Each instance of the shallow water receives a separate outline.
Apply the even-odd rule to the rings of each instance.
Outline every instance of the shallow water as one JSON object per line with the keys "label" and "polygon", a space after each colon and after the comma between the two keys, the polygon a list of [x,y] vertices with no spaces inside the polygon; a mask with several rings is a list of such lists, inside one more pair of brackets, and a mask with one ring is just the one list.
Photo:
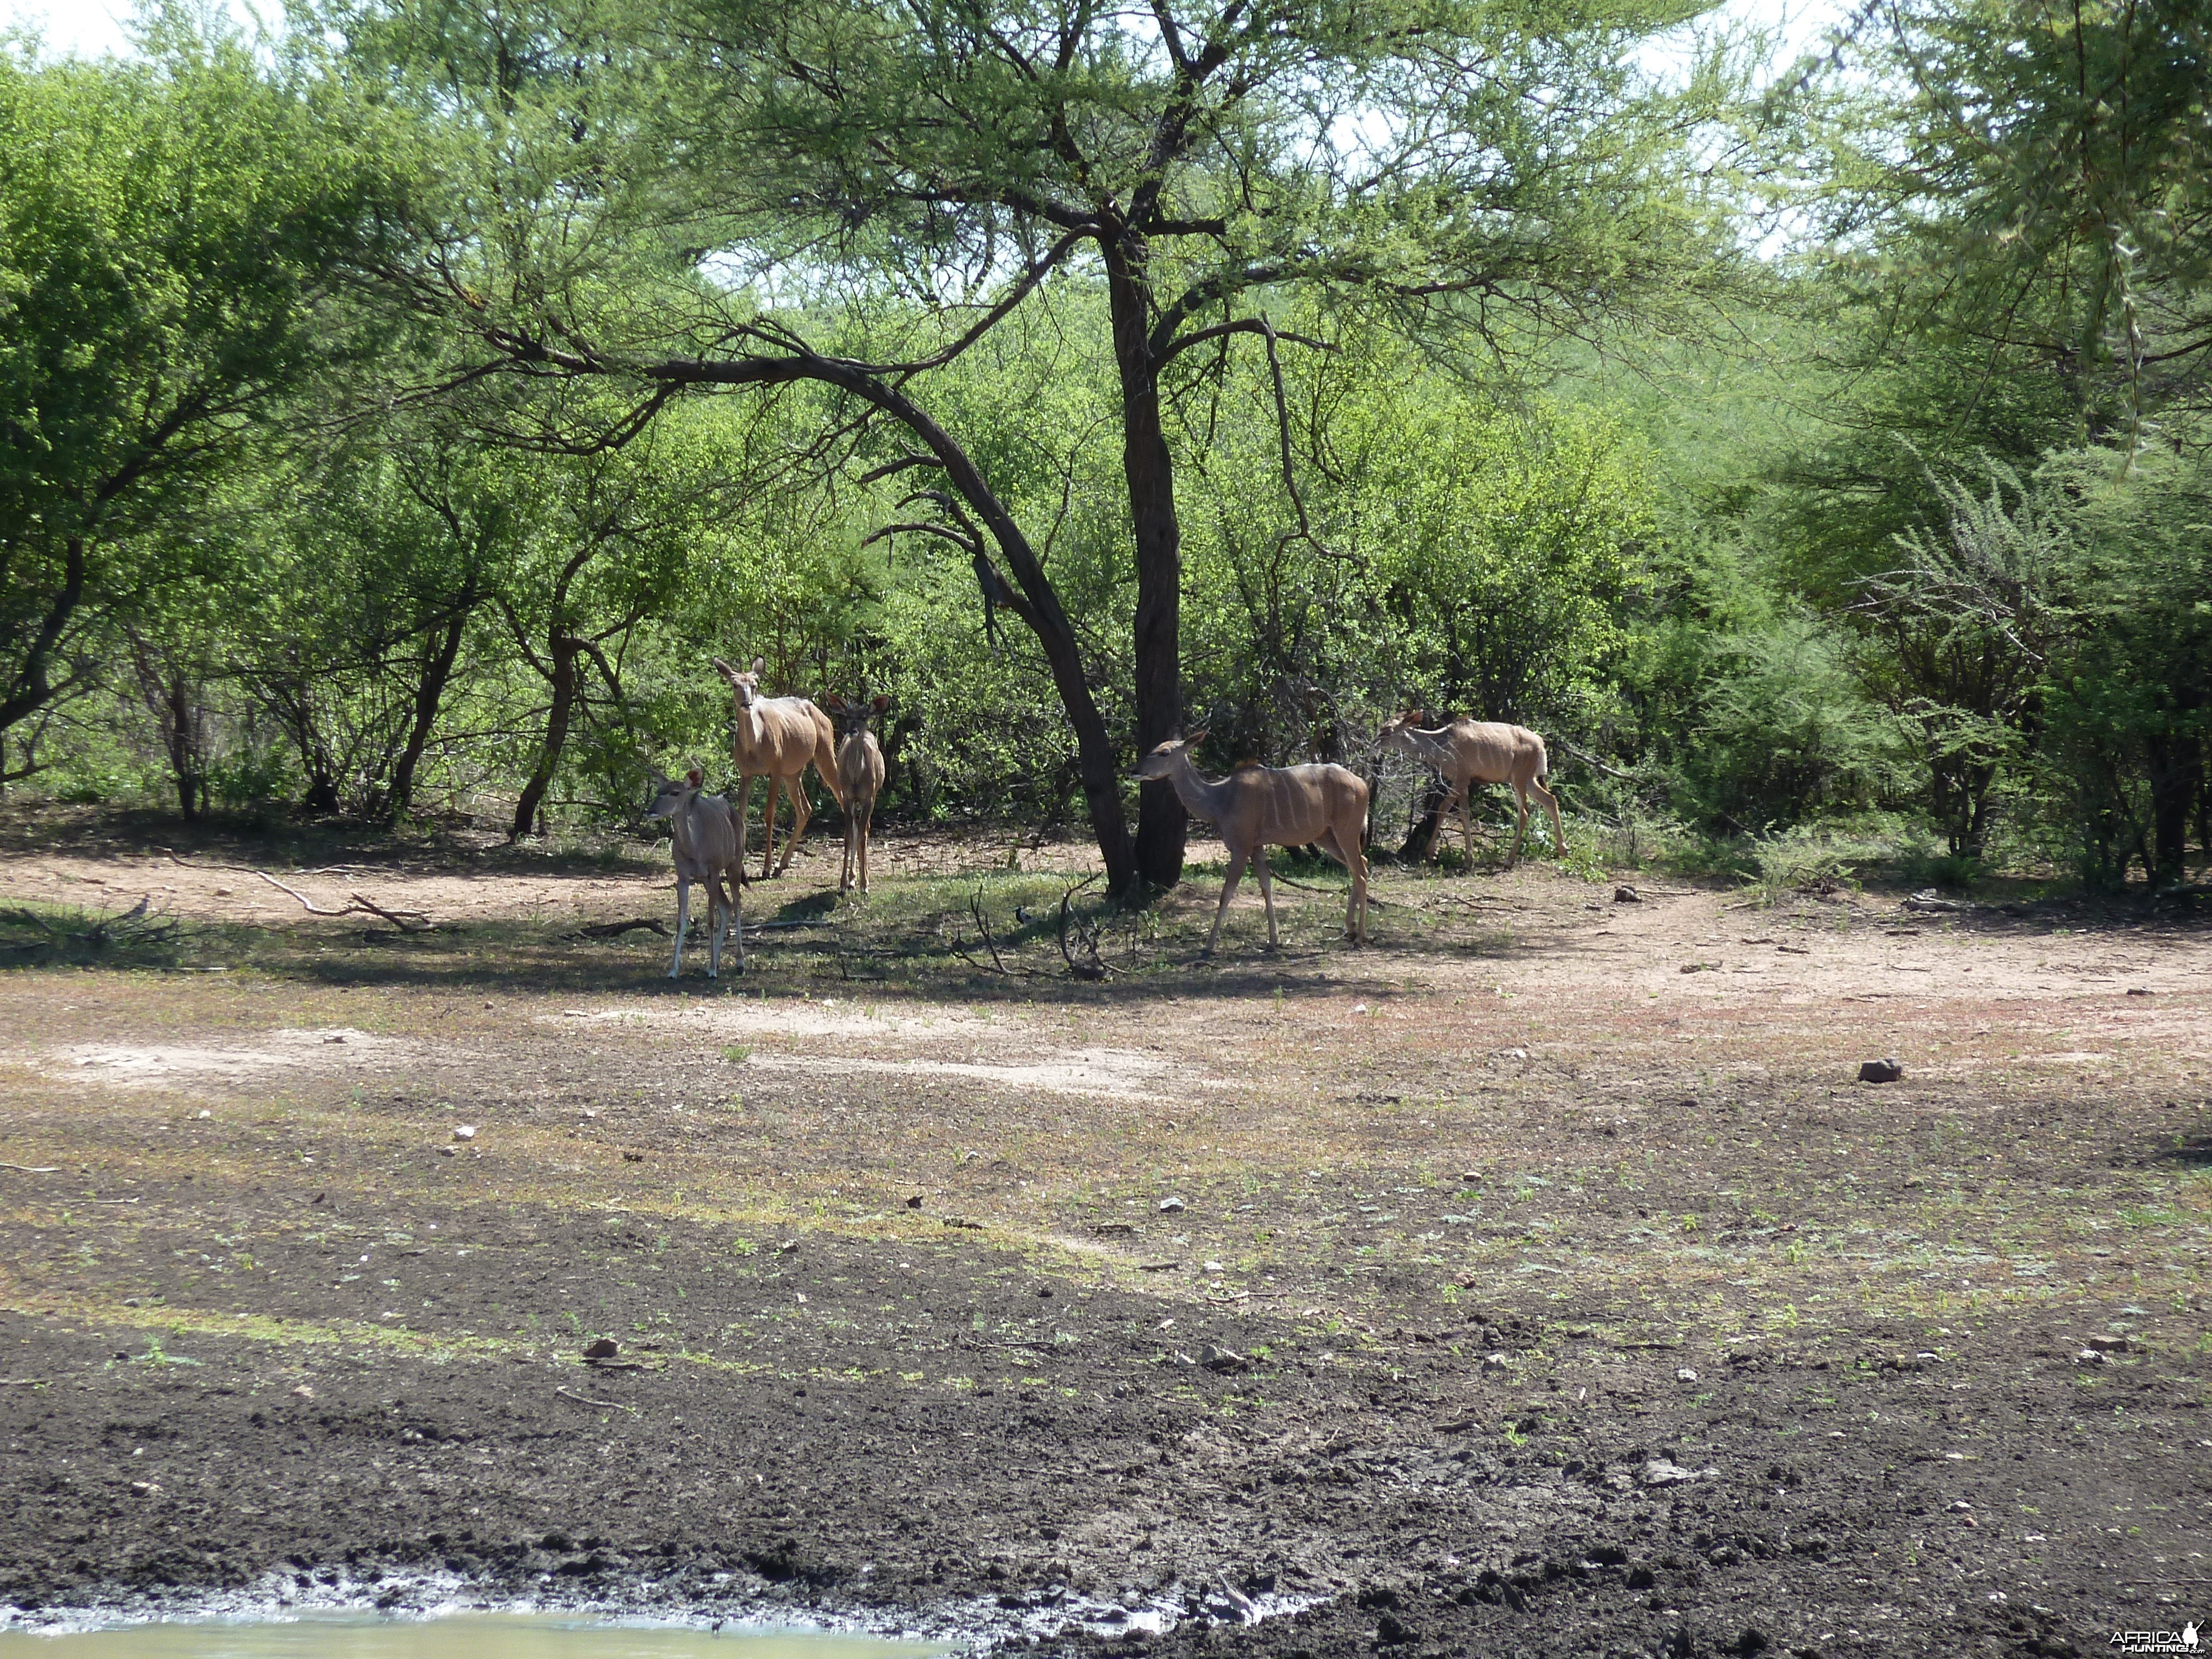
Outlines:
{"label": "shallow water", "polygon": [[731,1626],[718,1631],[635,1622],[599,1621],[573,1616],[471,1613],[403,1620],[362,1613],[311,1613],[289,1620],[177,1621],[52,1634],[0,1632],[0,1659],[916,1659],[946,1652],[944,1646],[850,1635]]}

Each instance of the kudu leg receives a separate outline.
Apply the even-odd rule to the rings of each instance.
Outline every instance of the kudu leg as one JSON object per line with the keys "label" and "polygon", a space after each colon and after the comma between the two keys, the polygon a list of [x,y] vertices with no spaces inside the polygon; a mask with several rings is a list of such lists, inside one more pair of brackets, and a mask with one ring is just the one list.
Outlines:
{"label": "kudu leg", "polygon": [[872,802],[860,813],[859,836],[860,871],[859,890],[865,895],[870,890],[869,871],[869,847],[872,833]]}
{"label": "kudu leg", "polygon": [[1272,887],[1265,846],[1255,848],[1253,860],[1253,867],[1262,893],[1268,927],[1270,950],[1280,948],[1276,916],[1272,900]]}
{"label": "kudu leg", "polygon": [[709,979],[718,980],[723,928],[726,921],[727,906],[721,894],[720,877],[710,871],[704,881],[709,922],[708,945],[709,951]]}
{"label": "kudu leg", "polygon": [[1508,867],[1516,866],[1525,835],[1528,815],[1527,785],[1516,781],[1515,786],[1518,811],[1516,830],[1507,862]]}
{"label": "kudu leg", "polygon": [[1567,855],[1567,851],[1557,797],[1542,782],[1532,782],[1531,787],[1548,812],[1554,829],[1555,854],[1563,859]]}
{"label": "kudu leg", "polygon": [[779,875],[787,870],[811,817],[811,807],[803,784],[804,772],[785,781],[785,788],[792,801],[793,820],[777,871]]}
{"label": "kudu leg", "polygon": [[1247,860],[1247,855],[1241,852],[1232,851],[1224,889],[1217,908],[1217,912],[1204,953],[1210,956],[1215,949],[1227,908],[1242,878]]}
{"label": "kudu leg", "polygon": [[764,880],[772,878],[775,848],[775,816],[781,779],[773,773],[767,775],[767,793],[763,820],[765,848],[761,878]]}
{"label": "kudu leg", "polygon": [[688,921],[688,910],[690,883],[688,878],[678,874],[678,906],[672,963],[668,976],[672,979],[679,977],[685,935]]}

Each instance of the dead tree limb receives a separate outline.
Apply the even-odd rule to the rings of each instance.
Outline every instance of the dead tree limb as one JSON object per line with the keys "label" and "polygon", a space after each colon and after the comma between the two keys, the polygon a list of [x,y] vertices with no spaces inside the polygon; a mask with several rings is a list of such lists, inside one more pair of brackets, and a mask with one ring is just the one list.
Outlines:
{"label": "dead tree limb", "polygon": [[396,911],[382,907],[356,891],[349,895],[350,902],[343,908],[333,909],[319,907],[301,893],[264,872],[253,871],[258,878],[297,900],[307,913],[315,916],[333,918],[358,914],[372,915],[387,921],[402,933],[431,932],[434,928],[426,914],[419,911]]}

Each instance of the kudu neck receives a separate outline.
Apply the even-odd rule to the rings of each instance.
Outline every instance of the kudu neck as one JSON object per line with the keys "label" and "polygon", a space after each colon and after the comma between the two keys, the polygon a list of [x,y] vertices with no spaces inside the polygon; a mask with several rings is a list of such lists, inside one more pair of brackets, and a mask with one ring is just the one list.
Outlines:
{"label": "kudu neck", "polygon": [[1198,774],[1186,750],[1173,756],[1169,778],[1179,799],[1188,811],[1211,821],[1217,821],[1219,816],[1218,799],[1220,787],[1210,784]]}

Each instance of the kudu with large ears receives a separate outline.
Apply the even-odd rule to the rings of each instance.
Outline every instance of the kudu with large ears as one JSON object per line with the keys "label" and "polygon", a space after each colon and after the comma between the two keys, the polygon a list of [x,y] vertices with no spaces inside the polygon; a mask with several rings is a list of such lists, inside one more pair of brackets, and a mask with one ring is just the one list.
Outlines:
{"label": "kudu with large ears", "polygon": [[[758,690],[765,659],[756,655],[749,670],[740,671],[717,656],[711,660],[733,691],[733,757],[740,775],[736,804],[741,860],[744,856],[747,809],[753,779],[769,779],[764,818],[763,879],[787,868],[811,815],[803,785],[803,774],[811,764],[834,798],[844,804],[836,775],[834,730],[827,714],[805,697],[763,697]],[[775,865],[775,817],[779,787],[790,793],[794,820],[780,865]]]}
{"label": "kudu with large ears", "polygon": [[1556,796],[1544,786],[1549,771],[1546,741],[1533,730],[1513,725],[1462,719],[1429,729],[1422,709],[1407,709],[1384,725],[1377,737],[1379,745],[1395,748],[1430,764],[1446,779],[1452,793],[1439,812],[1422,857],[1432,854],[1437,832],[1455,809],[1461,812],[1468,860],[1473,860],[1473,826],[1468,797],[1472,783],[1507,783],[1516,791],[1519,820],[1507,863],[1516,862],[1528,825],[1532,793],[1548,811],[1553,827],[1556,854],[1564,858],[1567,851]]}
{"label": "kudu with large ears", "polygon": [[884,756],[868,722],[889,708],[890,699],[883,694],[860,702],[848,702],[833,691],[823,699],[839,735],[836,761],[845,817],[845,854],[840,884],[841,893],[852,886],[857,854],[859,891],[869,891],[868,852],[873,811],[886,775]]}
{"label": "kudu with large ears", "polygon": [[[742,907],[743,860],[741,843],[728,802],[722,797],[703,793],[703,775],[694,768],[679,781],[654,774],[648,816],[670,821],[679,895],[674,956],[668,977],[679,977],[688,921],[690,890],[693,882],[703,882],[707,889],[709,927],[710,978],[718,978],[724,922],[731,925],[738,969],[742,974],[744,963]],[[725,877],[728,884],[726,895],[721,887]]]}
{"label": "kudu with large ears", "polygon": [[1206,949],[1209,956],[1215,948],[1225,912],[1249,860],[1257,874],[1266,908],[1271,949],[1280,944],[1265,850],[1270,846],[1317,845],[1345,864],[1352,877],[1346,931],[1356,941],[1365,937],[1367,868],[1364,850],[1369,803],[1369,787],[1354,772],[1330,763],[1279,769],[1245,764],[1218,781],[1207,781],[1194,770],[1188,751],[1206,735],[1203,729],[1187,738],[1163,742],[1145,757],[1136,775],[1137,781],[1170,780],[1188,812],[1216,825],[1231,854],[1227,876]]}

